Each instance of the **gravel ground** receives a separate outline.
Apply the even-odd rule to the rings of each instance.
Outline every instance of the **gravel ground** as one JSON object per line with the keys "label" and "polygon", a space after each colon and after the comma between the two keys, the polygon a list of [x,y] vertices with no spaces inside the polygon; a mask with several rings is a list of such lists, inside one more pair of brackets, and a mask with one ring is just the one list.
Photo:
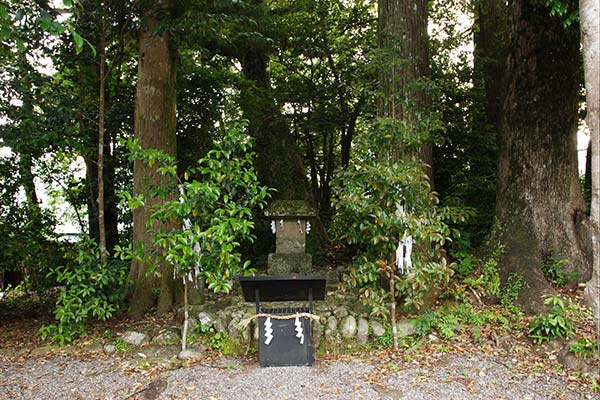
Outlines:
{"label": "gravel ground", "polygon": [[523,373],[508,360],[494,359],[481,355],[448,355],[433,363],[421,364],[415,362],[384,362],[357,358],[334,361],[319,361],[312,367],[258,368],[257,363],[235,358],[225,358],[191,365],[154,374],[141,368],[139,362],[115,358],[98,357],[83,361],[69,356],[60,356],[0,359],[0,399],[199,399],[237,400],[242,399],[426,399],[430,400],[465,399],[599,399],[599,395],[577,381],[570,381],[567,373],[542,371]]}

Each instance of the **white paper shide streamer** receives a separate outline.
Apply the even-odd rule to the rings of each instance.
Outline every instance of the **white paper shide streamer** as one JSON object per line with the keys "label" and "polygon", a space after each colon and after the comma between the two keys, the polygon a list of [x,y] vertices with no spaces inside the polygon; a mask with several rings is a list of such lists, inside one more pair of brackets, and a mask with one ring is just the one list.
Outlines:
{"label": "white paper shide streamer", "polygon": [[272,332],[273,334],[272,323],[270,317],[267,317],[264,324],[265,334],[265,339],[264,343],[265,345],[269,345],[273,338]]}
{"label": "white paper shide streamer", "polygon": [[304,343],[304,336],[303,331],[302,324],[298,316],[295,319],[295,325],[296,337],[300,339],[300,344],[303,345]]}
{"label": "white paper shide streamer", "polygon": [[273,219],[271,222],[271,230],[273,234],[276,234],[277,230],[276,223]]}
{"label": "white paper shide streamer", "polygon": [[398,246],[396,250],[396,266],[400,273],[406,273],[412,266],[412,262],[411,258],[412,252],[412,248],[414,241],[412,236],[407,236],[400,240]]}

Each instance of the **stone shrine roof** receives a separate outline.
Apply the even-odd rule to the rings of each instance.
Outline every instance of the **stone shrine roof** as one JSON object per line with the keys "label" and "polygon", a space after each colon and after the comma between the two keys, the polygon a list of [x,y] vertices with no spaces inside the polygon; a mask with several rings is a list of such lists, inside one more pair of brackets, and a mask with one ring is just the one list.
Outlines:
{"label": "stone shrine roof", "polygon": [[276,200],[267,207],[264,212],[264,216],[275,218],[308,218],[317,216],[316,212],[305,200]]}

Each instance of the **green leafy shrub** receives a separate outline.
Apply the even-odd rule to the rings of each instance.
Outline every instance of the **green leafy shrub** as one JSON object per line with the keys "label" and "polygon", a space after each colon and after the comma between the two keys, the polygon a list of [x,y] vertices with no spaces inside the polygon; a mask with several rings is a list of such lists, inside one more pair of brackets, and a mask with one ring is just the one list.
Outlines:
{"label": "green leafy shrub", "polygon": [[424,313],[416,320],[415,325],[416,335],[423,337],[430,333],[434,327],[436,322],[437,314],[430,309],[429,309]]}
{"label": "green leafy shrub", "polygon": [[[352,287],[358,287],[365,303],[371,308],[372,314],[384,316],[389,312],[385,306],[391,299],[390,281],[395,282],[395,297],[402,299],[406,306],[420,307],[423,295],[433,288],[445,286],[453,272],[446,258],[444,247],[453,232],[446,222],[451,221],[463,221],[471,215],[469,210],[456,207],[443,207],[438,205],[438,197],[431,190],[421,162],[409,157],[387,157],[376,154],[399,145],[385,129],[389,128],[383,123],[374,127],[357,142],[356,153],[361,161],[350,165],[335,181],[337,189],[335,206],[338,211],[335,224],[342,224],[345,229],[339,229],[340,240],[355,246],[359,253],[345,277],[345,282]],[[415,241],[410,272],[404,274],[395,267],[395,254],[399,241],[410,235]],[[401,135],[409,135],[405,131]]]}
{"label": "green leafy shrub", "polygon": [[547,279],[551,282],[557,287],[562,288],[572,282],[577,281],[579,275],[577,271],[567,271],[566,268],[569,264],[568,260],[561,259],[553,257],[547,257],[544,261],[542,265],[542,270]]}
{"label": "green leafy shrub", "polygon": [[219,350],[222,349],[223,341],[225,340],[226,336],[223,332],[214,332],[210,337],[210,344],[211,348],[215,350]]}
{"label": "green leafy shrub", "polygon": [[[181,177],[177,175],[177,159],[155,149],[143,149],[134,139],[128,142],[131,158],[140,160],[150,166],[156,165],[156,171],[164,177],[156,187],[150,187],[145,195],[134,196],[125,192],[121,197],[133,208],[140,207],[154,199],[147,228],[153,239],[153,248],[148,250],[143,248],[136,249],[136,257],[145,258],[147,265],[168,265],[177,279],[184,279],[184,311],[186,315],[182,338],[182,349],[186,346],[188,308],[186,302],[189,284],[203,281],[214,293],[227,293],[231,291],[235,278],[241,274],[251,274],[250,261],[243,261],[239,249],[242,242],[254,242],[252,208],[264,208],[270,189],[260,185],[253,165],[252,138],[245,133],[245,123],[241,121],[225,132],[212,150],[193,167],[189,168]],[[150,273],[158,272],[150,267]],[[168,225],[170,229],[161,229]]]}
{"label": "green leafy shrub", "polygon": [[582,338],[575,342],[571,343],[570,350],[579,357],[584,359],[591,358],[596,355],[597,351],[598,344],[597,340],[590,341],[590,340],[586,338]]}
{"label": "green leafy shrub", "polygon": [[[177,276],[193,282],[202,277],[213,292],[230,292],[234,277],[248,269],[250,262],[242,262],[239,250],[241,242],[254,240],[252,214],[253,207],[264,208],[270,189],[259,185],[253,165],[252,139],[244,131],[245,123],[238,123],[228,130],[212,150],[193,167],[189,168],[180,178],[177,174],[177,159],[155,149],[143,149],[134,139],[128,142],[131,158],[141,160],[150,166],[157,165],[157,172],[165,177],[159,186],[149,188],[145,196],[132,196],[128,193],[122,193],[122,199],[134,209],[143,205],[152,197],[161,199],[152,207],[148,228],[154,239],[154,250],[136,249],[136,255],[148,257],[149,265],[159,265],[165,263],[173,267]],[[177,222],[177,228],[164,231],[156,228],[160,222],[173,224],[173,220]]]}
{"label": "green leafy shrub", "polygon": [[568,308],[559,296],[547,296],[543,303],[549,306],[549,311],[547,316],[538,316],[530,323],[529,336],[539,344],[547,340],[561,337],[568,338],[574,336],[573,324],[572,320],[568,317]]}
{"label": "green leafy shrub", "polygon": [[[428,310],[418,318],[415,322],[416,335],[423,337],[435,330],[445,340],[453,339],[457,332],[463,331],[467,326],[478,327],[492,323],[497,323],[503,326],[510,327],[510,322],[509,317],[502,312],[502,309],[492,308],[475,309],[470,303],[461,303],[448,308],[441,308],[435,311]],[[479,332],[475,328],[474,332]]]}
{"label": "green leafy shrub", "polygon": [[44,326],[39,330],[43,340],[49,338],[62,344],[70,342],[78,336],[84,335],[86,330],[86,323],[91,320],[98,320],[105,321],[122,309],[125,301],[125,288],[129,265],[117,260],[112,260],[105,264],[101,263],[98,245],[91,238],[85,238],[76,245],[77,254],[74,265],[57,267],[48,274],[62,286],[56,304],[54,314],[58,323]]}

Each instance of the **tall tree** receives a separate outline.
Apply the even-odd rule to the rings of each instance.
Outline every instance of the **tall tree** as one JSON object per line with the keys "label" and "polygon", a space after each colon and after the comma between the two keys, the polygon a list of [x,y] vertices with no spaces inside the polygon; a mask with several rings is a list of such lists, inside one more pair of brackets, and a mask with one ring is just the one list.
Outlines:
{"label": "tall tree", "polygon": [[499,137],[500,149],[497,174],[497,200],[496,211],[500,226],[497,234],[504,249],[499,265],[502,278],[506,280],[511,274],[521,275],[529,289],[522,293],[519,300],[527,311],[543,311],[542,295],[552,291],[541,269],[544,258],[550,256],[568,260],[571,270],[579,271],[581,279],[589,279],[590,270],[586,207],[578,180],[576,139],[579,81],[579,34],[573,27],[565,29],[560,18],[552,17],[542,3],[528,0],[514,0],[510,7],[509,50],[505,75],[506,94],[503,103]]}
{"label": "tall tree", "polygon": [[592,155],[591,170],[591,186],[592,190],[591,207],[592,238],[593,248],[593,276],[586,289],[586,293],[593,307],[597,328],[597,333],[600,338],[600,58],[599,54],[600,48],[600,7],[597,1],[591,0],[579,0],[579,8],[583,54],[587,112],[586,121],[590,131]]}
{"label": "tall tree", "polygon": [[61,67],[61,75],[67,80],[73,75],[78,84],[73,95],[77,100],[75,107],[76,119],[81,133],[79,138],[81,142],[78,147],[84,159],[86,167],[86,174],[88,221],[88,234],[110,252],[118,242],[118,212],[115,191],[116,181],[115,164],[116,132],[123,119],[117,114],[129,111],[122,100],[118,98],[121,85],[127,85],[128,81],[121,76],[114,76],[122,72],[121,65],[129,61],[123,50],[124,43],[128,34],[125,30],[131,15],[126,9],[128,4],[114,1],[82,0],[79,4],[76,15],[76,28],[84,33],[97,52],[84,51],[77,55],[72,48],[66,49]]}
{"label": "tall tree", "polygon": [[477,27],[474,31],[474,83],[477,89],[484,93],[485,99],[484,105],[486,122],[497,132],[500,124],[502,105],[502,74],[506,59],[506,48],[508,36],[508,7],[505,2],[490,0],[478,0],[476,4],[475,14]]}
{"label": "tall tree", "polygon": [[374,83],[371,75],[372,69],[367,68],[372,50],[376,45],[376,27],[372,22],[373,17],[371,3],[361,0],[346,1],[336,0],[296,0],[289,2],[281,1],[283,9],[288,11],[276,20],[280,31],[286,31],[287,35],[278,39],[279,50],[271,61],[271,77],[277,102],[286,105],[285,114],[292,130],[299,141],[311,187],[313,200],[322,221],[327,225],[332,213],[332,179],[340,166],[343,170],[349,165],[352,143],[360,128],[359,118],[370,111],[371,95]]}
{"label": "tall tree", "polygon": [[[273,50],[270,45],[271,41],[261,33],[246,36],[247,40],[239,41],[237,57],[242,67],[242,73],[245,79],[241,86],[240,105],[245,117],[250,121],[249,128],[251,135],[257,139],[255,143],[257,155],[255,164],[261,183],[278,190],[273,197],[284,199],[303,199],[307,198],[306,176],[302,159],[295,139],[291,132],[272,91],[269,73],[270,54]],[[269,9],[263,0],[253,0],[248,16],[264,26],[269,26]]]}
{"label": "tall tree", "polygon": [[[161,0],[156,2],[146,1],[140,4],[141,24],[139,36],[138,78],[136,92],[135,119],[135,135],[143,149],[157,149],[171,155],[176,155],[176,83],[175,50],[172,45],[169,32],[163,28],[173,12],[173,0]],[[150,265],[143,261],[133,260],[129,276],[134,282],[133,292],[130,299],[130,315],[139,316],[156,306],[159,313],[166,311],[171,307],[174,301],[174,283],[172,277],[172,272],[166,271],[164,266],[158,266],[157,270],[161,275],[160,280],[148,275]],[[145,206],[135,209],[133,219],[133,246],[142,243],[149,251],[153,242],[152,234],[146,225],[152,205],[161,200],[155,197],[148,200]],[[134,195],[145,193],[151,185],[156,185],[160,176],[155,169],[138,160],[134,162]],[[151,227],[154,231],[171,229],[168,222]],[[155,288],[160,288],[160,294],[156,305],[153,294]]]}
{"label": "tall tree", "polygon": [[[497,161],[497,122],[501,109],[500,80],[505,59],[506,37],[508,9],[506,3],[492,0],[479,0],[475,2],[465,2],[461,0],[436,0],[431,5],[429,19],[435,22],[430,33],[430,42],[432,62],[432,78],[438,91],[435,107],[439,110],[444,128],[444,140],[434,146],[435,184],[443,203],[452,205],[458,199],[463,204],[476,210],[477,214],[467,222],[458,224],[462,239],[476,248],[483,242],[495,218],[496,177]],[[472,15],[474,19],[466,19],[466,15]],[[474,42],[474,52],[469,49]]]}
{"label": "tall tree", "polygon": [[[381,78],[382,102],[380,106],[381,115],[388,118],[408,121],[411,128],[417,128],[421,116],[422,108],[427,106],[430,102],[426,91],[423,87],[424,80],[430,76],[430,64],[427,27],[428,23],[428,2],[424,0],[411,1],[407,0],[378,0],[378,29],[379,45],[386,57],[386,62],[382,64],[383,71]],[[419,159],[429,166],[426,171],[433,187],[433,156],[431,143],[425,143],[420,149],[417,155]]]}

